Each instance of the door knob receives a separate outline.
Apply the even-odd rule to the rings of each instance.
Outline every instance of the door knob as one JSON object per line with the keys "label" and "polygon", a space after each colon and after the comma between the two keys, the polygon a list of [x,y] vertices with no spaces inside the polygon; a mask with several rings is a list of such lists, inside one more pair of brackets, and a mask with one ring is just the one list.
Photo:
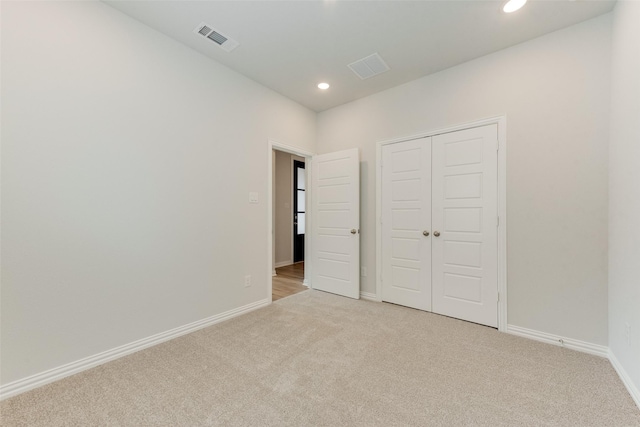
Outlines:
{"label": "door knob", "polygon": [[433,235],[436,237],[439,237],[440,236],[440,232],[438,231],[434,231]]}
{"label": "door knob", "polygon": [[422,234],[425,236],[429,236],[430,232],[429,234],[429,231],[424,230]]}
{"label": "door knob", "polygon": [[356,234],[357,232],[357,230],[355,229],[351,229],[350,233],[352,234]]}

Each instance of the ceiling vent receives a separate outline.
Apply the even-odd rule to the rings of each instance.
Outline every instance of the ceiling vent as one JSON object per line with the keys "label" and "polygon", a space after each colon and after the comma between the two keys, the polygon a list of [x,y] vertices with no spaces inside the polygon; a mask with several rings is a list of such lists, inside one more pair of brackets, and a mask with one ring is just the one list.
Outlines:
{"label": "ceiling vent", "polygon": [[212,27],[204,23],[200,23],[193,32],[205,38],[209,41],[213,42],[220,46],[224,51],[230,52],[238,46],[240,43],[222,34],[216,30]]}
{"label": "ceiling vent", "polygon": [[347,65],[359,78],[364,80],[387,71],[390,69],[389,67],[380,56],[377,52],[371,55]]}

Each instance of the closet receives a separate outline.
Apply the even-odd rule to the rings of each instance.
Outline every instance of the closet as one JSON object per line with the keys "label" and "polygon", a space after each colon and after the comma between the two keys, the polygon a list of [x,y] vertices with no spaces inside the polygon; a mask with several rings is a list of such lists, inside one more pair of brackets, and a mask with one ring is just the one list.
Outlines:
{"label": "closet", "polygon": [[496,123],[419,139],[383,145],[381,155],[381,256],[382,300],[494,327],[498,324],[498,252],[497,171],[498,130]]}

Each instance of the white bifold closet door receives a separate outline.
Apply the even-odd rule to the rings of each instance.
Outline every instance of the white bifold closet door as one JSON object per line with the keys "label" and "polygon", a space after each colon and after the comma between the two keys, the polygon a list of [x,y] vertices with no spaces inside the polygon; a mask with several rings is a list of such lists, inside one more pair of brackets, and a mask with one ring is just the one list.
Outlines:
{"label": "white bifold closet door", "polygon": [[382,271],[383,290],[382,300],[422,310],[431,311],[431,160],[431,137],[395,144],[383,145],[382,150]]}
{"label": "white bifold closet door", "polygon": [[480,127],[399,143],[384,145],[382,149],[382,267],[382,300],[496,327],[497,319],[497,124]]}
{"label": "white bifold closet door", "polygon": [[432,242],[432,302],[433,312],[490,326],[497,327],[497,229],[498,225],[497,204],[497,124],[434,136],[432,142],[432,221],[434,233],[440,233]]}

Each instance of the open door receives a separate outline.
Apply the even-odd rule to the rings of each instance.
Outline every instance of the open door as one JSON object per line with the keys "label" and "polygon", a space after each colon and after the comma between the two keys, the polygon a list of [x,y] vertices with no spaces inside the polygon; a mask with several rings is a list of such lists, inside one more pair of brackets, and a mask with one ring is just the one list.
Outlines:
{"label": "open door", "polygon": [[315,215],[312,225],[313,240],[312,251],[312,288],[352,298],[360,299],[359,274],[359,156],[358,149],[352,149],[312,157],[312,211]]}

